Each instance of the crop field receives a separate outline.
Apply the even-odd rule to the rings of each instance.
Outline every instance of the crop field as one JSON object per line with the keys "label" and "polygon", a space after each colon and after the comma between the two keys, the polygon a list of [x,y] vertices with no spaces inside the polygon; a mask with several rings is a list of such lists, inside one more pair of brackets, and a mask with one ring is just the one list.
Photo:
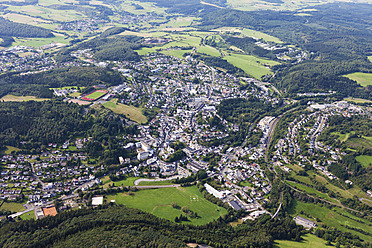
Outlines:
{"label": "crop field", "polygon": [[243,70],[248,74],[258,79],[259,79],[263,76],[269,74],[273,74],[268,66],[279,64],[279,63],[274,61],[263,59],[258,58],[250,55],[232,54],[229,56],[225,56],[224,59],[225,59],[230,63],[235,66],[242,69]]}
{"label": "crop field", "polygon": [[39,47],[52,43],[58,43],[63,45],[67,45],[71,39],[64,36],[58,35],[54,36],[56,37],[46,38],[15,38],[15,42],[13,42],[12,46],[24,46]]}
{"label": "crop field", "polygon": [[357,72],[355,73],[351,73],[344,76],[350,79],[355,81],[362,86],[365,87],[369,85],[372,85],[372,73],[368,73]]}
{"label": "crop field", "polygon": [[[223,215],[227,214],[227,210],[208,201],[203,197],[196,186],[193,187],[167,188],[158,189],[142,190],[135,192],[133,196],[126,193],[122,193],[107,196],[108,201],[115,199],[116,203],[123,204],[129,207],[141,209],[142,210],[153,214],[159,217],[174,221],[175,217],[179,217],[181,214],[186,215],[179,209],[183,207],[187,207],[192,211],[196,213],[200,218],[189,218],[190,222],[183,222],[198,225],[202,225],[212,221]],[[178,204],[179,208],[173,208],[172,205],[173,201]]]}
{"label": "crop field", "polygon": [[40,18],[32,17],[20,14],[12,13],[8,13],[2,16],[4,17],[4,18],[15,22],[38,26],[39,24],[46,23],[52,23],[49,21],[47,21]]}
{"label": "crop field", "polygon": [[90,93],[91,94],[86,95],[80,99],[83,99],[81,100],[94,101],[100,98],[109,92],[106,90],[97,90]]}
{"label": "crop field", "polygon": [[315,204],[296,201],[293,211],[292,216],[297,216],[301,210],[306,213],[315,218],[320,218],[321,222],[329,226],[333,226],[343,232],[349,232],[355,234],[359,236],[363,239],[369,242],[372,242],[372,237],[361,233],[357,231],[351,230],[344,226],[356,227],[372,234],[372,225],[370,226],[371,223],[365,219],[354,216],[348,213],[347,211],[337,207],[334,207],[332,210],[325,207],[322,207]]}
{"label": "crop field", "polygon": [[143,115],[142,110],[143,109],[119,103],[117,103],[117,99],[112,99],[112,100],[103,104],[103,106],[109,109],[115,113],[124,115],[129,118],[129,119],[138,123],[146,123],[147,121],[147,117]]}
{"label": "crop field", "polygon": [[331,247],[326,245],[326,241],[323,239],[317,237],[317,236],[311,234],[308,234],[301,236],[304,239],[300,242],[284,240],[276,240],[274,243],[274,248],[314,248],[312,247],[320,248]]}
{"label": "crop field", "polygon": [[356,159],[363,167],[368,168],[366,167],[372,166],[372,156],[364,155],[360,155],[362,156],[357,156]]}
{"label": "crop field", "polygon": [[10,95],[11,94],[4,96],[0,99],[0,101],[9,102],[16,102],[33,101],[46,101],[51,99],[45,98],[40,98],[33,96],[20,96]]}

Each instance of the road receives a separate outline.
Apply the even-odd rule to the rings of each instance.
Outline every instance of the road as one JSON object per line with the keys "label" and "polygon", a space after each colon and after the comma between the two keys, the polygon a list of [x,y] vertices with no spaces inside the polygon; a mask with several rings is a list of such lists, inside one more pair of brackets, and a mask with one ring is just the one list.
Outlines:
{"label": "road", "polygon": [[283,192],[281,192],[281,201],[279,206],[277,210],[273,216],[271,217],[274,218],[278,215],[278,214],[282,206],[283,200]]}
{"label": "road", "polygon": [[163,181],[167,181],[175,179],[175,178],[158,179],[152,179],[140,178],[142,179],[138,179],[134,181],[134,185],[137,186],[142,182],[156,182]]}
{"label": "road", "polygon": [[179,187],[182,185],[178,184],[174,184],[170,185],[161,185],[145,186],[131,186],[138,189],[151,189],[166,188],[172,188]]}

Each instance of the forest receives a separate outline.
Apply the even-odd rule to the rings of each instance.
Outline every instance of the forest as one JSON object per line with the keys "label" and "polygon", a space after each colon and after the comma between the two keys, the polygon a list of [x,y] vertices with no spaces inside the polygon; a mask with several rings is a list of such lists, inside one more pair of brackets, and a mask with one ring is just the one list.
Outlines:
{"label": "forest", "polygon": [[13,22],[8,20],[1,17],[0,18],[0,37],[14,37],[35,38],[43,38],[54,37],[53,33],[49,30],[43,28],[37,27],[30,25]]}
{"label": "forest", "polygon": [[48,88],[56,88],[68,86],[77,86],[82,87],[93,86],[102,83],[111,86],[121,84],[123,79],[119,73],[109,69],[90,66],[88,67],[68,67],[51,70],[34,74],[22,75],[18,73],[9,73],[0,75],[0,97],[8,94],[25,95],[31,95],[41,97],[50,98],[53,96],[53,92]]}
{"label": "forest", "polygon": [[1,222],[0,235],[0,247],[7,247],[86,247],[90,246],[103,247],[186,247],[186,243],[195,243],[209,245],[213,247],[272,247],[274,239],[299,239],[302,232],[302,227],[297,226],[291,218],[285,217],[280,220],[276,220],[266,215],[255,221],[249,221],[234,228],[227,223],[231,220],[226,216],[204,226],[194,226],[182,224],[176,224],[164,219],[160,219],[148,213],[118,205],[109,204],[95,209],[88,208],[79,210],[63,212],[54,217],[47,217],[37,221],[30,220],[12,223],[5,221]]}

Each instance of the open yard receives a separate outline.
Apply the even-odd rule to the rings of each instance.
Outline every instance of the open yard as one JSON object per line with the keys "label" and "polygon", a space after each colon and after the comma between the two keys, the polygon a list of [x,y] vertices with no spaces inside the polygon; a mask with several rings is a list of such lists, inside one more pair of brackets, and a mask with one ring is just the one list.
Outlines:
{"label": "open yard", "polygon": [[[142,210],[153,214],[159,217],[174,221],[175,217],[179,217],[181,214],[185,215],[181,210],[182,207],[187,207],[199,216],[199,218],[190,218],[189,216],[190,221],[185,223],[200,225],[208,223],[227,213],[227,210],[216,205],[204,199],[196,186],[191,187],[168,188],[145,190],[136,191],[133,196],[132,196],[127,193],[119,193],[115,195],[106,196],[108,201],[115,199],[116,203],[123,204],[129,207],[141,209]],[[180,207],[173,208],[171,204],[175,202]]]}
{"label": "open yard", "polygon": [[357,72],[355,73],[351,73],[344,76],[350,79],[359,82],[357,83],[364,87],[365,87],[369,85],[372,85],[372,73],[368,73]]}
{"label": "open yard", "polygon": [[145,123],[147,122],[147,118],[143,115],[142,110],[143,109],[132,106],[119,103],[117,103],[118,99],[112,99],[112,100],[103,104],[103,106],[111,110],[115,113],[117,114],[121,114],[125,116],[131,120],[136,122],[139,123]]}
{"label": "open yard", "polygon": [[315,247],[317,248],[332,247],[330,246],[326,246],[326,241],[314,235],[310,234],[307,234],[302,236],[303,240],[300,242],[284,240],[276,240],[274,243],[274,248],[311,248]]}
{"label": "open yard", "polygon": [[40,98],[33,96],[20,96],[10,95],[6,95],[0,99],[0,101],[9,102],[15,102],[32,101],[30,100],[37,101],[44,101],[49,100],[51,99],[45,98]]}
{"label": "open yard", "polygon": [[372,156],[364,155],[360,155],[362,156],[357,156],[356,159],[363,167],[368,168],[366,167],[372,166]]}

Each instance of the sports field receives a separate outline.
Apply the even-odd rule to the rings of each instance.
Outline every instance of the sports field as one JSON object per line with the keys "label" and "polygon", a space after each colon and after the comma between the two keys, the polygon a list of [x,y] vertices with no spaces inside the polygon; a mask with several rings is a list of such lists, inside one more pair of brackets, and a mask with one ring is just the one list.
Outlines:
{"label": "sports field", "polygon": [[364,87],[365,87],[369,85],[372,85],[372,73],[368,73],[357,72],[355,73],[351,73],[344,76],[350,79],[359,82],[357,83]]}
{"label": "sports field", "polygon": [[119,103],[117,103],[118,99],[112,99],[112,100],[103,104],[104,107],[109,109],[115,113],[124,115],[129,118],[129,119],[138,123],[146,123],[147,121],[147,117],[142,114],[142,110],[143,109],[132,106]]}
{"label": "sports field", "polygon": [[93,101],[94,101],[100,98],[109,92],[106,90],[96,90],[81,98],[82,100]]}
{"label": "sports field", "polygon": [[[142,210],[153,214],[159,217],[174,221],[175,217],[179,217],[181,214],[185,215],[180,209],[185,206],[198,215],[201,218],[193,218],[189,217],[190,221],[183,223],[188,223],[196,225],[200,225],[208,223],[223,215],[227,214],[227,210],[212,203],[203,198],[197,187],[192,187],[166,188],[146,190],[141,190],[134,193],[134,195],[130,195],[127,193],[119,193],[115,195],[111,195],[107,196],[107,201],[115,199],[116,203],[123,204],[129,207],[141,209]],[[179,207],[174,209],[171,204],[175,202]]]}

